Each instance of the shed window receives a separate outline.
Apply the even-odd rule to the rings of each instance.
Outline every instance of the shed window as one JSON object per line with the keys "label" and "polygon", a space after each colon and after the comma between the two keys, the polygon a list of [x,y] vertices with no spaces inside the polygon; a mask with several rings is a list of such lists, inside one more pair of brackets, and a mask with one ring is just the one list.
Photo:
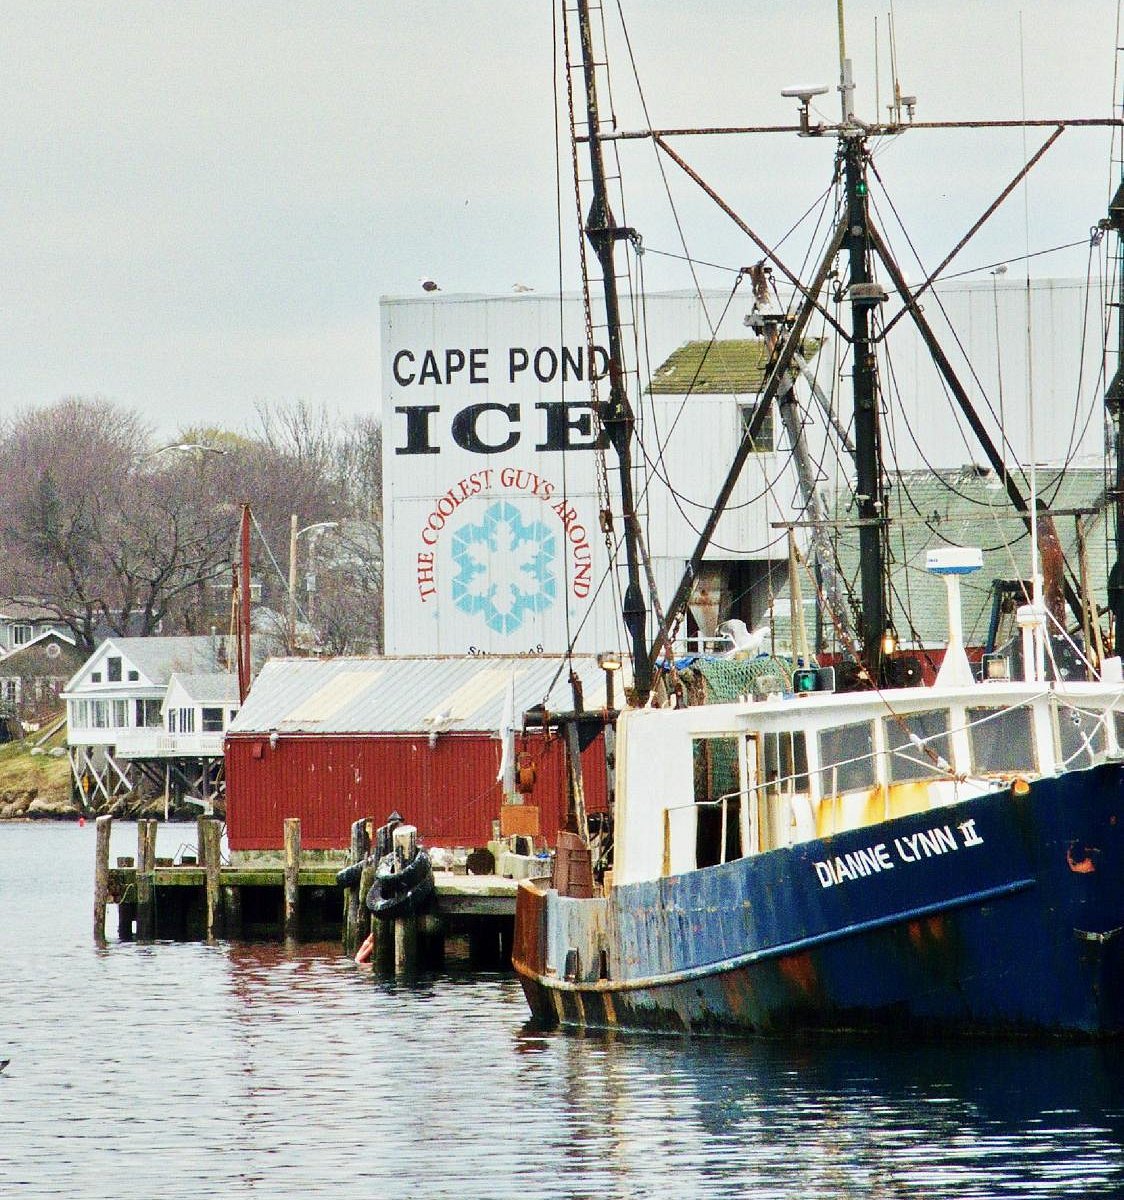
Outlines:
{"label": "shed window", "polygon": [[[907,714],[883,720],[887,748],[889,752],[889,776],[891,783],[942,776],[946,773],[933,758],[938,757],[951,764],[951,752],[949,736],[949,711],[942,709]],[[911,738],[911,734],[923,743],[919,747]]]}
{"label": "shed window", "polygon": [[201,726],[202,732],[222,732],[223,726],[223,710],[218,707],[203,707],[201,715]]}
{"label": "shed window", "polygon": [[[752,443],[752,450],[757,453],[771,452],[775,449],[774,412],[770,405],[757,436]],[[739,417],[740,423],[739,434],[744,435],[748,430],[760,401],[739,404]]]}
{"label": "shed window", "polygon": [[873,787],[875,780],[875,769],[873,755],[873,722],[863,722],[824,730],[819,733],[819,748],[821,765],[820,782],[822,795],[830,795]]}
{"label": "shed window", "polygon": [[1037,767],[1033,733],[1032,712],[1027,706],[1008,709],[981,707],[970,707],[967,711],[973,771],[983,774],[1004,774],[1017,771],[1035,771]]}

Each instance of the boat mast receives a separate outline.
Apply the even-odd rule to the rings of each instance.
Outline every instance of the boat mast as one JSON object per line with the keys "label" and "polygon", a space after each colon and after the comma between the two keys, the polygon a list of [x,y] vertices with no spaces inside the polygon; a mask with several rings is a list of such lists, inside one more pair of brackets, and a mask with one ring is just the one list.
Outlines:
{"label": "boat mast", "polygon": [[645,600],[640,581],[639,531],[635,507],[631,448],[635,419],[627,393],[622,348],[620,307],[614,260],[617,241],[634,236],[634,230],[616,225],[608,202],[590,20],[589,0],[576,0],[585,91],[592,200],[584,231],[597,257],[601,270],[607,329],[609,398],[600,405],[599,417],[618,460],[627,567],[627,582],[623,605],[623,617],[631,645],[635,690],[639,703],[644,703],[649,695],[652,677],[647,645]]}
{"label": "boat mast", "polygon": [[1108,579],[1108,601],[1113,624],[1113,654],[1120,655],[1124,646],[1124,177],[1109,205],[1108,219],[1101,224],[1112,229],[1117,236],[1117,271],[1118,294],[1116,307],[1118,366],[1105,395],[1105,405],[1112,424],[1115,480],[1112,493],[1115,529],[1115,557]]}
{"label": "boat mast", "polygon": [[863,661],[874,682],[878,681],[883,637],[887,630],[886,589],[883,547],[884,502],[881,464],[876,362],[870,327],[872,309],[886,297],[882,288],[873,281],[870,268],[872,242],[867,199],[866,138],[854,118],[852,68],[845,49],[843,0],[838,1],[838,14],[842,122],[840,142],[846,205],[846,232],[844,244],[849,260],[849,296],[852,318],[852,362],[856,479],[859,526],[861,612],[859,630]]}

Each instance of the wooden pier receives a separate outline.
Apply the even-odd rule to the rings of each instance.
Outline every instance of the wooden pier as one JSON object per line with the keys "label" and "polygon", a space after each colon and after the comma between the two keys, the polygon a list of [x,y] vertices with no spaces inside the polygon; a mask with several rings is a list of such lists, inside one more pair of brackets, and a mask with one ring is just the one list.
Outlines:
{"label": "wooden pier", "polygon": [[[373,919],[365,907],[365,897],[373,879],[373,868],[365,868],[357,886],[345,889],[337,883],[337,872],[347,862],[302,861],[299,820],[285,820],[283,859],[275,865],[231,865],[220,861],[221,821],[201,816],[197,823],[197,854],[174,861],[155,857],[156,820],[138,821],[137,855],[110,863],[111,816],[97,818],[93,937],[104,946],[108,905],[116,905],[120,940],[340,940],[344,952],[353,956],[370,934],[374,937],[371,959],[377,969],[404,975],[420,967],[441,967],[449,939],[465,939],[471,964],[488,969],[509,965],[517,881],[497,876],[435,872],[436,896],[430,912],[389,922]],[[369,848],[369,822],[354,823],[350,863],[364,860]]]}

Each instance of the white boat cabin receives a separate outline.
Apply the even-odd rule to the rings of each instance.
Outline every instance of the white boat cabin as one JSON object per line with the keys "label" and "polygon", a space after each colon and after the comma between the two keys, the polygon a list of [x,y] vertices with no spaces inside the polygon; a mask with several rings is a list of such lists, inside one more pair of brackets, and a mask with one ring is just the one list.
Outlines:
{"label": "white boat cabin", "polygon": [[875,692],[794,695],[676,709],[627,710],[618,722],[614,884],[659,878],[956,803],[1023,780],[1086,767],[1108,758],[1124,756],[1124,689],[1120,682],[988,682],[953,687],[939,685]]}

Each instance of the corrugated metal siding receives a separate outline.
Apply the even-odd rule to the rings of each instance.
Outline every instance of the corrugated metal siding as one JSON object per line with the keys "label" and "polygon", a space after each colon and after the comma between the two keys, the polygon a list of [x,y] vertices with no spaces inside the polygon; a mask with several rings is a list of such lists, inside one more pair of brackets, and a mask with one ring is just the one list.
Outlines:
{"label": "corrugated metal siding", "polygon": [[[226,738],[226,769],[228,796],[227,831],[231,850],[281,849],[285,817],[301,818],[302,846],[311,849],[343,849],[349,845],[351,823],[370,816],[382,820],[396,808],[429,845],[481,846],[491,838],[492,821],[499,816],[501,789],[496,780],[500,755],[500,741],[484,735],[444,734],[431,750],[426,737],[281,735],[272,749],[268,736],[244,735]],[[537,763],[536,786],[526,802],[539,805],[542,831],[552,843],[565,813],[565,764],[561,741],[536,737],[520,741]],[[588,808],[603,811],[607,799],[602,747],[597,741],[582,756]]]}

